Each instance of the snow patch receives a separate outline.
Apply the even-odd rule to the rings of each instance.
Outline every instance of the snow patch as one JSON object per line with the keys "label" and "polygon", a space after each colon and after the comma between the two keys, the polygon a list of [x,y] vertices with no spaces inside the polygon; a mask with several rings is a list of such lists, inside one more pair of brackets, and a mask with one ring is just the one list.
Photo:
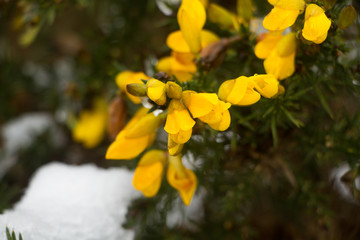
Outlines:
{"label": "snow patch", "polygon": [[17,204],[13,210],[8,210],[2,215],[0,215],[0,239],[6,239],[5,234],[5,227],[8,226],[10,230],[14,229],[18,233],[20,232],[25,240],[71,240],[75,239],[90,240],[96,240],[100,239],[113,240],[118,239],[127,240],[133,239],[134,235],[134,231],[122,229],[122,225],[125,220],[128,206],[133,199],[140,196],[140,193],[132,187],[132,182],[133,172],[125,169],[100,169],[93,165],[73,166],[57,163],[51,163],[40,168],[33,178],[22,200]]}

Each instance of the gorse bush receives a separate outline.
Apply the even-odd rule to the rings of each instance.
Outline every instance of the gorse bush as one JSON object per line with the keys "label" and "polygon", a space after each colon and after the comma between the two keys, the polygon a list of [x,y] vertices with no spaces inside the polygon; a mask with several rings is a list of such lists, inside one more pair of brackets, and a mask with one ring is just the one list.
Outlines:
{"label": "gorse bush", "polygon": [[[328,0],[311,1],[303,0],[267,0],[208,1],[199,0],[165,1],[85,1],[69,2],[64,0],[51,2],[19,1],[17,8],[22,11],[15,22],[20,34],[17,39],[21,45],[31,47],[46,39],[47,24],[57,26],[57,21],[63,14],[74,15],[70,10],[73,6],[86,17],[77,28],[87,30],[78,34],[90,42],[78,40],[78,35],[66,35],[59,45],[74,61],[72,77],[62,91],[53,94],[53,103],[45,106],[55,113],[61,109],[68,113],[62,123],[70,128],[73,140],[84,145],[84,152],[98,149],[96,153],[110,159],[104,165],[124,165],[135,169],[132,185],[146,197],[136,200],[129,209],[127,226],[136,229],[136,239],[360,239],[359,179],[360,137],[359,79],[360,75],[359,20],[359,5],[358,1]],[[198,218],[190,223],[193,227],[187,228],[189,222],[172,227],[167,224],[170,212],[179,205],[179,198],[183,203],[182,208],[191,207],[197,195]],[[340,165],[347,167],[347,171],[340,174],[336,171]],[[168,15],[164,17],[156,6]]]}

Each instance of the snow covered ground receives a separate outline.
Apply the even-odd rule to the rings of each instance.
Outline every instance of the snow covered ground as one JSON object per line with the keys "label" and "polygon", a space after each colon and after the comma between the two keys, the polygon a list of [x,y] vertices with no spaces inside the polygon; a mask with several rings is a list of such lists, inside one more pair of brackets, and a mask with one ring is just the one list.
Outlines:
{"label": "snow covered ground", "polygon": [[124,240],[133,239],[134,231],[122,229],[122,225],[124,221],[128,206],[132,199],[140,196],[140,193],[132,187],[132,179],[133,173],[125,169],[100,169],[92,165],[73,166],[57,163],[52,163],[42,167],[34,176],[24,196],[19,203],[15,206],[13,210],[8,210],[2,215],[0,215],[0,239],[6,239],[5,234],[5,226],[8,226],[10,230],[14,229],[16,233],[20,232],[23,236],[24,240],[71,240],[75,239],[88,240],[97,240],[102,239],[111,240],[120,239]]}

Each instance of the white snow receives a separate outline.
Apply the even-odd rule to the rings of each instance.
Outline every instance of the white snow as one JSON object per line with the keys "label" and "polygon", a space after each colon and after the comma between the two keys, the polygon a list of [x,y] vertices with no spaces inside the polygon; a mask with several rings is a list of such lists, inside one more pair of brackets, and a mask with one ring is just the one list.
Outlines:
{"label": "white snow", "polygon": [[24,196],[19,203],[15,206],[13,210],[8,210],[2,215],[0,215],[0,239],[5,239],[5,226],[8,226],[10,230],[14,229],[16,233],[20,232],[23,236],[24,240],[71,240],[75,239],[88,240],[98,240],[102,239],[111,240],[116,239],[127,240],[133,239],[134,233],[130,230],[126,230],[122,228],[129,203],[135,198],[142,195],[132,187],[132,179],[133,173],[125,169],[100,169],[93,165],[73,166],[57,163],[51,163],[40,168],[33,178]]}
{"label": "white snow", "polygon": [[19,151],[28,148],[36,139],[39,135],[43,134],[46,130],[50,130],[51,139],[50,140],[54,146],[60,147],[64,142],[64,137],[61,131],[57,128],[55,123],[49,114],[45,113],[26,113],[15,119],[10,121],[3,126],[1,131],[2,139],[4,143],[2,150],[1,148],[0,169],[0,180],[9,168],[15,163],[17,159],[17,155]]}

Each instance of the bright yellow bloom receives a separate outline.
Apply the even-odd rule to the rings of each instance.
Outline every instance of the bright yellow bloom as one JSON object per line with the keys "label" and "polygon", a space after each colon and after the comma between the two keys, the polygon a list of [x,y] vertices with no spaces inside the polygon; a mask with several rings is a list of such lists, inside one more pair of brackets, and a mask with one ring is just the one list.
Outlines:
{"label": "bright yellow bloom", "polygon": [[98,145],[104,137],[107,124],[107,104],[102,100],[100,99],[95,101],[94,108],[91,110],[83,110],[80,114],[79,118],[72,132],[73,138],[75,141],[80,142],[87,148],[92,148]]}
{"label": "bright yellow bloom", "polygon": [[182,0],[182,2],[177,15],[178,22],[183,36],[192,53],[198,53],[201,48],[201,35],[200,33],[205,23],[206,19],[206,14],[204,6],[199,0]]}
{"label": "bright yellow bloom", "polygon": [[269,0],[268,2],[274,6],[270,13],[264,18],[263,22],[263,26],[270,31],[281,31],[293,25],[296,20],[298,15],[303,11],[305,4],[304,0]]}
{"label": "bright yellow bloom", "polygon": [[131,101],[137,104],[141,103],[141,102],[140,98],[132,95],[128,92],[126,86],[129,84],[134,83],[138,83],[142,84],[143,82],[140,80],[146,80],[151,78],[145,75],[145,74],[141,72],[123,71],[116,76],[116,83],[119,88],[126,93],[126,94]]}
{"label": "bright yellow bloom", "polygon": [[146,86],[146,93],[149,98],[157,104],[159,105],[163,105],[165,104],[167,99],[166,98],[165,83],[162,82],[156,79],[151,79],[147,81]]}
{"label": "bright yellow bloom", "polygon": [[182,199],[185,205],[189,205],[196,189],[197,183],[197,178],[193,171],[184,167],[181,160],[181,156],[179,155],[175,155],[177,156],[169,156],[169,164],[167,174],[167,179],[170,185],[175,188],[179,192]]}
{"label": "bright yellow bloom", "polygon": [[149,109],[141,108],[134,116],[125,127],[117,136],[115,140],[109,147],[106,154],[106,159],[131,159],[137,156],[152,144],[156,136],[156,131],[161,124],[163,120],[163,114],[156,116],[152,113],[147,113]]}
{"label": "bright yellow bloom", "polygon": [[329,29],[331,25],[331,20],[327,18],[325,14],[323,9],[315,4],[309,4],[306,9],[305,14],[305,22],[304,27],[302,31],[302,36],[306,39],[315,43],[318,44],[322,43],[327,38],[327,34]]}
{"label": "bright yellow bloom", "polygon": [[159,61],[156,67],[158,71],[161,71],[166,73],[172,76],[174,75],[179,82],[186,82],[192,80],[194,72],[195,74],[197,70],[197,68],[194,62],[186,63],[185,64],[181,62],[173,55],[173,56],[169,57],[165,57],[159,60]]}
{"label": "bright yellow bloom", "polygon": [[263,75],[256,75],[250,78],[243,76],[241,76],[236,79],[226,81],[220,86],[218,94],[220,99],[226,102],[236,105],[250,105],[255,103],[260,100],[260,94],[268,98],[273,97],[278,91],[278,86],[279,84],[277,80],[274,76],[269,74]]}
{"label": "bright yellow bloom", "polygon": [[137,166],[134,173],[133,182],[134,188],[140,191],[147,197],[152,197],[157,194],[160,187],[164,170],[165,165],[167,161],[167,156],[165,151],[159,150],[151,150],[144,154]]}
{"label": "bright yellow bloom", "polygon": [[255,53],[257,57],[261,59],[265,59],[264,64],[265,71],[269,74],[273,74],[277,79],[281,80],[286,78],[290,76],[294,73],[295,69],[296,42],[295,33],[290,33],[284,36],[271,33],[265,34],[265,36],[255,47]]}
{"label": "bright yellow bloom", "polygon": [[197,93],[194,91],[190,91],[188,90],[183,92],[182,98],[185,105],[189,110],[194,118],[198,118],[202,121],[206,123],[211,127],[216,130],[222,131],[226,130],[229,126],[231,121],[230,114],[228,110],[232,104],[222,102],[215,93]]}
{"label": "bright yellow bloom", "polygon": [[[170,33],[167,38],[166,43],[169,48],[175,52],[182,53],[192,53],[191,48],[186,39],[182,31],[176,31],[171,33]],[[205,47],[211,43],[218,41],[219,39],[217,35],[207,30],[202,30],[200,31],[199,32],[200,39],[199,46],[199,50]],[[194,56],[193,54],[190,56]]]}
{"label": "bright yellow bloom", "polygon": [[190,139],[192,131],[192,127],[195,125],[195,121],[191,117],[188,111],[184,105],[180,100],[176,99],[172,99],[169,105],[168,109],[168,113],[165,125],[164,130],[168,133],[172,140],[180,144],[182,144],[186,142]]}
{"label": "bright yellow bloom", "polygon": [[255,85],[255,89],[263,96],[267,98],[270,98],[274,96],[278,93],[279,89],[279,83],[275,76],[271,74],[262,74],[258,75],[255,75],[249,78],[250,80],[254,81]]}

